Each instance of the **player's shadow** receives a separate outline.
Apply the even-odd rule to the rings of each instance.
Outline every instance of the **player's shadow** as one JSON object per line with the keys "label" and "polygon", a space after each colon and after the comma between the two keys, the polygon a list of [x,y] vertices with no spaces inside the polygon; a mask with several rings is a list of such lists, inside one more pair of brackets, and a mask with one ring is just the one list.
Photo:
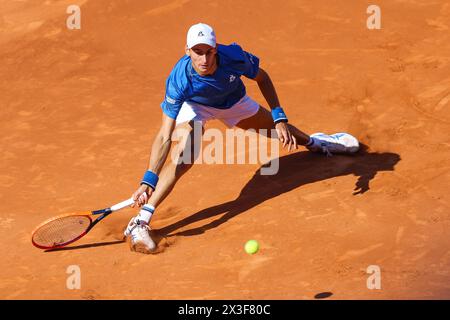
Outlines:
{"label": "player's shadow", "polygon": [[[369,181],[373,179],[379,171],[393,171],[395,166],[401,159],[399,155],[394,153],[387,153],[367,152],[367,147],[363,144],[360,151],[356,154],[351,156],[345,155],[336,155],[329,157],[307,151],[295,153],[279,158],[279,172],[275,175],[260,175],[261,167],[244,187],[237,198],[231,201],[201,210],[192,215],[165,227],[154,230],[161,237],[177,235],[188,236],[197,235],[216,227],[236,216],[267,200],[293,190],[304,185],[332,178],[351,174],[357,177],[354,190],[348,190],[356,196],[361,196],[369,190]],[[221,215],[218,219],[204,225],[175,233],[172,233],[193,223],[216,216]]]}

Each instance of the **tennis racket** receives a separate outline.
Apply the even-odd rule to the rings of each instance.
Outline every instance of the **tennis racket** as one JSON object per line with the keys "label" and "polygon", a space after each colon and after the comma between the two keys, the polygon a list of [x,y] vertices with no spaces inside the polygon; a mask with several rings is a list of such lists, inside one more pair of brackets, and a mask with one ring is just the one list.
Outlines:
{"label": "tennis racket", "polygon": [[[36,227],[32,234],[32,242],[35,247],[42,249],[53,249],[63,247],[78,240],[88,233],[95,225],[113,212],[120,210],[133,204],[134,200],[131,198],[107,208],[99,210],[82,212],[60,215],[47,220]],[[99,216],[94,220],[93,220],[98,214]]]}

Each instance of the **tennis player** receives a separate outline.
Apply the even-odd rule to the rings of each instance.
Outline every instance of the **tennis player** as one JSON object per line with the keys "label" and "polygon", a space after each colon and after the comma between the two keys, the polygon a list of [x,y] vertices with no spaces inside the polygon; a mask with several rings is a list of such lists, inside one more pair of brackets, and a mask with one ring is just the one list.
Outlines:
{"label": "tennis player", "polygon": [[[161,105],[163,113],[162,124],[153,142],[148,168],[143,177],[139,187],[132,195],[136,205],[142,207],[138,215],[132,218],[125,230],[124,234],[129,240],[131,250],[144,253],[151,253],[157,248],[149,233],[149,224],[156,207],[168,196],[178,179],[191,168],[196,156],[195,152],[191,152],[191,161],[178,161],[182,157],[184,152],[191,151],[196,143],[194,133],[194,124],[203,126],[206,121],[217,118],[230,128],[253,129],[257,131],[261,129],[276,129],[276,136],[288,151],[297,149],[298,145],[304,146],[311,151],[324,153],[328,155],[335,153],[356,153],[359,148],[358,140],[346,132],[329,135],[319,133],[308,135],[289,123],[287,115],[281,106],[274,86],[267,72],[259,66],[259,58],[252,54],[243,50],[238,44],[224,45],[217,43],[214,30],[207,24],[199,23],[194,25],[188,30],[185,54],[175,65],[166,82],[165,98]],[[246,89],[241,79],[242,76],[256,81],[271,111],[261,106],[246,94]],[[178,160],[169,162],[164,166],[172,143],[172,135],[175,131],[179,138],[175,149]]]}

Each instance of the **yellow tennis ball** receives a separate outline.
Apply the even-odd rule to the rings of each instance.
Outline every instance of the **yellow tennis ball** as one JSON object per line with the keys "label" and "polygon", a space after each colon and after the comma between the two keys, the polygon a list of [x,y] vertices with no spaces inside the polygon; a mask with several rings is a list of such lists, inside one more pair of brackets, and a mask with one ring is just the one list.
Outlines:
{"label": "yellow tennis ball", "polygon": [[257,252],[259,248],[259,245],[257,241],[255,240],[250,240],[248,241],[247,241],[244,248],[247,253],[249,254],[253,254]]}

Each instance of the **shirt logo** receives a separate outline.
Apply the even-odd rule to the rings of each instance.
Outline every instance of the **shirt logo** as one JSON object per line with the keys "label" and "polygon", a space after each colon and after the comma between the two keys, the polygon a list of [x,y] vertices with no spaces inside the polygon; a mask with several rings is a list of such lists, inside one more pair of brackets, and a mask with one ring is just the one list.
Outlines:
{"label": "shirt logo", "polygon": [[166,101],[171,104],[175,104],[176,102],[176,100],[166,95]]}
{"label": "shirt logo", "polygon": [[236,78],[236,76],[232,75],[230,75],[229,81],[230,83],[234,81]]}

